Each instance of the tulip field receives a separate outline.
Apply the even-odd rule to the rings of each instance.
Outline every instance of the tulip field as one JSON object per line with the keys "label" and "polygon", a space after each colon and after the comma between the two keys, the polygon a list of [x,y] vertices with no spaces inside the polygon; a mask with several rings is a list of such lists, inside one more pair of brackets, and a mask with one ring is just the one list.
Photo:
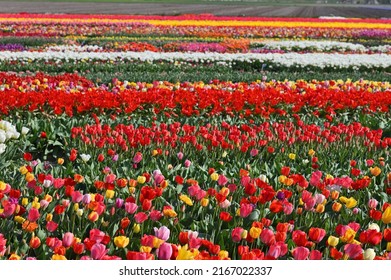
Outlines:
{"label": "tulip field", "polygon": [[170,16],[34,14],[0,14],[0,260],[321,260],[391,260],[391,19],[219,17],[208,14]]}

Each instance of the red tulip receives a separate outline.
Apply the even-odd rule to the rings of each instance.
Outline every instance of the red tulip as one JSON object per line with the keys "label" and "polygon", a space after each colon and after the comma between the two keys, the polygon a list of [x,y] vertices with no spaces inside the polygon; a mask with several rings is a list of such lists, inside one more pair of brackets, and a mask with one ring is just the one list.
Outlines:
{"label": "red tulip", "polygon": [[310,228],[309,233],[309,238],[316,243],[318,243],[325,237],[326,233],[326,231],[324,229],[320,228]]}

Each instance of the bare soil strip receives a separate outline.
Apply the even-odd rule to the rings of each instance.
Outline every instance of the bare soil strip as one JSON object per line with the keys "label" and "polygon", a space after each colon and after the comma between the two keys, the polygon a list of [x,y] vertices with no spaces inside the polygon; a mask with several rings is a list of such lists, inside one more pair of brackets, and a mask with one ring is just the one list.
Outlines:
{"label": "bare soil strip", "polygon": [[332,16],[367,18],[391,18],[391,11],[390,6],[294,6],[290,7],[284,6],[270,6],[248,5],[225,5],[203,4],[178,4],[146,3],[142,4],[132,3],[86,3],[64,2],[60,3],[46,2],[0,2],[0,13],[41,13],[106,14],[126,14],[155,15],[201,14],[206,13],[222,16],[250,16],[273,17],[309,17]]}

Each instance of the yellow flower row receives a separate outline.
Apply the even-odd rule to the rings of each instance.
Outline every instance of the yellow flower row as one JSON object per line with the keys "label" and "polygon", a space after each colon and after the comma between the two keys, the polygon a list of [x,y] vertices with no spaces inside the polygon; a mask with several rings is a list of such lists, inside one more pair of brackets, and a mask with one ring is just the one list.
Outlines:
{"label": "yellow flower row", "polygon": [[[77,19],[77,23],[109,23],[114,24],[118,23],[121,24],[134,22],[165,26],[219,26],[236,27],[240,26],[255,27],[301,27],[324,28],[345,28],[352,29],[350,28],[381,29],[391,29],[391,24],[385,23],[359,22],[327,22],[293,21],[246,21],[224,20],[164,20],[132,19],[111,19],[89,18],[87,19]],[[0,22],[25,22],[44,23],[53,22],[58,23],[75,22],[76,19],[71,19],[63,18],[59,19],[53,18],[39,18],[34,19],[24,18],[0,18]]]}

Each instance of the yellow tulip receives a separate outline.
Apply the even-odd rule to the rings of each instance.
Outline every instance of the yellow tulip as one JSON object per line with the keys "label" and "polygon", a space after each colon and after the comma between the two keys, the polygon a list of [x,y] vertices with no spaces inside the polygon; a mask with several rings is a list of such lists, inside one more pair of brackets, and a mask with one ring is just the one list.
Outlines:
{"label": "yellow tulip", "polygon": [[153,242],[153,247],[155,248],[159,248],[161,244],[165,243],[163,242],[165,241],[156,237],[154,237]]}
{"label": "yellow tulip", "polygon": [[35,178],[33,174],[29,172],[27,174],[26,172],[25,179],[28,183],[29,182],[33,181]]}
{"label": "yellow tulip", "polygon": [[294,160],[295,160],[296,156],[296,154],[292,153],[291,153],[288,155],[289,159]]}
{"label": "yellow tulip", "polygon": [[330,235],[327,241],[329,245],[334,247],[338,245],[339,241],[339,238],[336,237],[331,235],[331,237]]}
{"label": "yellow tulip", "polygon": [[391,223],[391,206],[389,206],[389,208],[388,206],[384,212],[383,211],[382,219],[383,223],[387,224],[390,223]]}
{"label": "yellow tulip", "polygon": [[347,243],[353,243],[356,233],[353,229],[349,228],[348,228],[345,233],[344,236],[341,237],[341,241]]}
{"label": "yellow tulip", "polygon": [[381,174],[381,169],[378,167],[374,167],[372,168],[371,166],[370,171],[373,176],[377,176]]}
{"label": "yellow tulip", "polygon": [[388,241],[387,246],[386,248],[387,252],[391,252],[391,242],[389,242]]}
{"label": "yellow tulip", "polygon": [[115,193],[115,191],[113,190],[108,190],[110,189],[106,190],[105,195],[106,198],[108,199],[112,199],[114,197]]}
{"label": "yellow tulip", "polygon": [[152,251],[152,247],[146,246],[141,246],[140,248],[140,252],[149,253]]}
{"label": "yellow tulip", "polygon": [[187,244],[183,246],[179,246],[178,254],[176,259],[179,260],[193,260],[199,253],[198,249],[188,250],[188,246]]}
{"label": "yellow tulip", "polygon": [[55,254],[52,256],[52,260],[67,260],[67,258],[65,256],[57,254]]}
{"label": "yellow tulip", "polygon": [[128,238],[124,236],[118,236],[114,238],[114,244],[119,248],[125,248],[129,243],[129,238]]}
{"label": "yellow tulip", "polygon": [[209,202],[209,199],[205,198],[202,198],[200,202],[201,206],[205,207],[208,206]]}
{"label": "yellow tulip", "polygon": [[254,239],[257,239],[260,235],[262,231],[262,229],[257,227],[251,227],[249,232],[250,236]]}
{"label": "yellow tulip", "polygon": [[146,181],[146,177],[144,176],[138,176],[137,178],[137,182],[140,184],[144,184]]}
{"label": "yellow tulip", "polygon": [[15,216],[14,219],[17,223],[22,224],[23,224],[23,223],[25,220],[26,219],[20,216]]}
{"label": "yellow tulip", "polygon": [[58,164],[61,165],[64,163],[64,159],[62,158],[58,158],[57,161]]}
{"label": "yellow tulip", "polygon": [[139,233],[141,229],[140,226],[140,224],[134,224],[133,227],[133,232],[135,233]]}
{"label": "yellow tulip", "polygon": [[28,204],[28,198],[23,198],[22,200],[22,204],[23,206],[27,206]]}
{"label": "yellow tulip", "polygon": [[224,259],[224,258],[228,258],[229,257],[229,253],[227,251],[223,250],[221,250],[218,255],[220,259],[221,258]]}
{"label": "yellow tulip", "polygon": [[311,148],[308,152],[308,155],[312,156],[311,157],[315,155],[315,151],[312,149]]}
{"label": "yellow tulip", "polygon": [[193,206],[193,203],[191,199],[186,195],[183,194],[179,196],[179,199],[189,206]]}
{"label": "yellow tulip", "polygon": [[23,175],[27,174],[28,173],[28,169],[24,166],[21,166],[19,169],[20,173]]}
{"label": "yellow tulip", "polygon": [[219,177],[219,175],[215,172],[211,174],[210,177],[213,181],[217,181]]}

